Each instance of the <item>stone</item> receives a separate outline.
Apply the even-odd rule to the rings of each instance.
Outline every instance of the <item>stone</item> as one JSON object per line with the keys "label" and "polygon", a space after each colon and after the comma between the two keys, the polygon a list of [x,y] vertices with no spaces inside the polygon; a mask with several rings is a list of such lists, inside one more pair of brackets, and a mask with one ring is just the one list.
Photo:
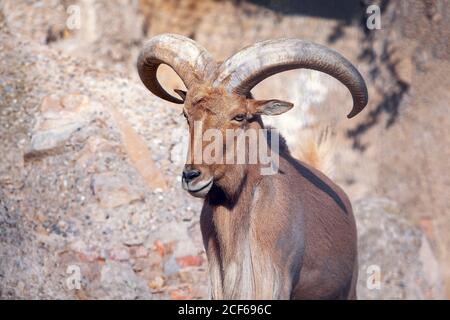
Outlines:
{"label": "stone", "polygon": [[[173,254],[177,257],[192,255],[193,256],[197,255],[199,250],[198,246],[194,243],[188,232],[188,228],[187,224],[176,221],[173,221],[166,223],[153,233],[151,235],[147,241],[154,245],[156,244],[157,246],[172,242],[174,243]],[[159,239],[164,239],[163,242]]]}
{"label": "stone", "polygon": [[80,240],[78,240],[74,242],[70,244],[69,243],[68,250],[69,252],[73,252],[78,260],[82,262],[92,262],[96,261],[101,258],[100,253],[97,247],[87,245],[84,241]]}
{"label": "stone", "polygon": [[118,246],[120,247],[115,247],[110,250],[109,255],[110,259],[120,261],[125,261],[130,259],[130,254],[128,248],[124,246]]}
{"label": "stone", "polygon": [[63,146],[64,144],[70,137],[74,132],[84,126],[85,122],[81,119],[71,118],[64,118],[54,119],[59,123],[50,125],[49,123],[52,119],[47,118],[44,125],[48,127],[48,126],[52,126],[52,128],[47,130],[42,130],[36,131],[32,138],[30,147],[26,154],[43,153],[57,148]]}
{"label": "stone", "polygon": [[149,299],[153,298],[145,281],[136,275],[129,264],[115,261],[108,261],[103,266],[100,273],[100,279],[89,286],[87,290],[90,296],[93,296],[97,299],[117,299],[124,300]]}
{"label": "stone", "polygon": [[63,107],[61,103],[61,99],[58,96],[54,95],[48,95],[50,96],[45,96],[42,101],[40,106],[40,110],[42,113],[51,112],[57,112],[61,111]]}
{"label": "stone", "polygon": [[167,184],[164,177],[161,172],[157,167],[145,142],[136,132],[131,125],[123,115],[112,106],[109,109],[110,113],[121,133],[124,146],[131,161],[136,169],[151,188],[167,189]]}
{"label": "stone", "polygon": [[202,265],[203,263],[203,258],[200,256],[192,256],[188,255],[188,256],[177,257],[176,260],[179,266],[183,268],[184,267],[197,267]]}
{"label": "stone", "polygon": [[145,247],[141,245],[136,245],[138,246],[130,246],[129,251],[130,251],[130,255],[134,258],[144,258],[148,256],[149,255],[148,251]]}
{"label": "stone", "polygon": [[60,148],[69,140],[73,133],[80,129],[89,123],[92,115],[88,97],[79,95],[74,95],[70,94],[63,97],[61,101],[66,101],[64,106],[55,96],[44,97],[40,107],[41,113],[38,118],[34,127],[30,145],[25,155],[34,155],[48,152]]}
{"label": "stone", "polygon": [[192,299],[192,295],[181,290],[175,290],[170,293],[171,300],[188,300]]}
{"label": "stone", "polygon": [[397,77],[404,83],[408,85],[410,85],[412,81],[413,76],[415,67],[410,57],[404,57],[397,62],[394,67]]}
{"label": "stone", "polygon": [[[410,224],[399,215],[401,211],[395,202],[385,198],[366,198],[355,203],[354,208],[358,231],[359,274],[357,291],[358,299],[417,299],[444,298],[442,277],[438,267],[438,263],[423,232],[417,227]],[[373,279],[373,270],[380,270],[380,289],[367,285]]]}
{"label": "stone", "polygon": [[164,274],[168,277],[172,276],[178,273],[180,269],[179,265],[178,265],[174,256],[170,256],[169,258],[164,261],[163,266]]}
{"label": "stone", "polygon": [[79,94],[70,94],[61,98],[61,103],[63,106],[65,110],[79,113],[80,112],[84,109],[88,108],[89,103],[89,99],[87,96]]}
{"label": "stone", "polygon": [[132,182],[128,176],[124,174],[108,172],[106,173],[96,174],[92,179],[93,192],[102,207],[107,208],[115,208],[132,202],[141,199],[142,195],[137,188],[133,186]]}
{"label": "stone", "polygon": [[158,276],[153,279],[149,281],[148,286],[153,290],[160,290],[164,285],[164,279],[160,276]]}
{"label": "stone", "polygon": [[82,150],[78,153],[77,160],[77,164],[81,166],[86,166],[89,162],[94,160],[96,155],[101,155],[108,152],[115,152],[119,153],[122,151],[118,147],[107,140],[103,138],[95,136],[90,136],[86,142]]}

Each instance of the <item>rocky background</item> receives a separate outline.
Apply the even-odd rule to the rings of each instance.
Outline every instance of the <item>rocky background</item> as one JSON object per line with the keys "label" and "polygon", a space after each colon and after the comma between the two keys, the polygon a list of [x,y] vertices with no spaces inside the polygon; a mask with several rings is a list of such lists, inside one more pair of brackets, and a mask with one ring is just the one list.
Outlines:
{"label": "rocky background", "polygon": [[[365,111],[355,119],[346,120],[352,101],[345,88],[332,78],[313,71],[292,71],[271,77],[255,88],[255,97],[286,99],[295,103],[295,108],[286,115],[266,120],[281,130],[294,153],[300,154],[304,138],[325,126],[331,126],[333,151],[329,155],[329,174],[346,190],[353,202],[359,233],[360,271],[358,293],[360,299],[444,299],[450,297],[450,265],[449,136],[449,8],[447,0],[413,1],[274,1],[114,0],[48,0],[42,1],[0,0],[0,299],[208,299],[208,278],[198,222],[201,203],[181,190],[179,178],[183,165],[186,128],[178,106],[160,100],[147,91],[139,81],[134,65],[139,50],[146,39],[163,32],[181,33],[198,41],[220,61],[254,41],[280,37],[296,37],[324,44],[341,52],[358,67],[368,83],[370,102]],[[374,2],[381,8],[381,30],[366,29],[366,7]],[[173,88],[183,85],[169,68],[160,71],[164,85]]]}

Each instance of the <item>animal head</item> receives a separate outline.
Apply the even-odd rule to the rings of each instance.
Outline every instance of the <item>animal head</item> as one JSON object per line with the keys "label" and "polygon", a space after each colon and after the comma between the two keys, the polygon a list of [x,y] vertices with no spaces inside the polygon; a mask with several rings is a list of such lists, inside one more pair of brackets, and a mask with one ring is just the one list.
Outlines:
{"label": "animal head", "polygon": [[[284,113],[293,107],[293,103],[277,100],[254,100],[251,95],[252,88],[269,76],[292,69],[303,68],[318,70],[331,75],[347,86],[353,97],[353,108],[348,115],[349,119],[362,111],[368,100],[367,90],[363,78],[353,65],[338,53],[321,45],[296,39],[283,39],[263,41],[243,49],[220,64],[216,63],[210,54],[193,40],[179,35],[163,34],[153,38],[146,43],[140,54],[137,64],[139,75],[146,87],[153,93],[163,99],[175,103],[184,104],[183,111],[189,126],[190,140],[187,162],[182,174],[182,187],[196,197],[205,197],[213,185],[226,189],[230,193],[235,192],[248,170],[248,165],[225,160],[231,153],[234,160],[242,150],[237,150],[236,135],[230,139],[235,143],[230,143],[228,132],[236,131],[244,134],[262,128],[261,115],[276,115]],[[160,64],[167,64],[180,76],[188,91],[175,90],[179,98],[168,93],[159,83],[157,77],[157,70]],[[212,130],[220,134],[216,144],[223,147],[210,156],[214,160],[218,156],[222,161],[208,161],[200,156],[201,160],[195,158],[199,149],[201,154],[210,142],[204,137]]]}

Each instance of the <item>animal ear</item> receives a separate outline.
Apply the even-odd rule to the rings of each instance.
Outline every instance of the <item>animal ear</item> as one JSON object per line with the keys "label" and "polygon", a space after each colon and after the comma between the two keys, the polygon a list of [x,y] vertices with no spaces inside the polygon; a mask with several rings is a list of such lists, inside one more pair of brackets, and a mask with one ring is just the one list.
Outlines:
{"label": "animal ear", "polygon": [[248,105],[250,113],[254,114],[263,115],[279,115],[285,112],[290,110],[294,105],[292,103],[279,100],[248,100]]}
{"label": "animal ear", "polygon": [[180,96],[183,101],[185,101],[187,93],[186,91],[178,89],[174,89],[175,92]]}

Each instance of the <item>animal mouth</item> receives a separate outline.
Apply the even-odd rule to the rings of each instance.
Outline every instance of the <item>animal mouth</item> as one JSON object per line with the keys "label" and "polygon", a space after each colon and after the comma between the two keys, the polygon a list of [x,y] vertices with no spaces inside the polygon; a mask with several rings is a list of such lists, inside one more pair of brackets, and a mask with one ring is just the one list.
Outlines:
{"label": "animal mouth", "polygon": [[209,191],[213,183],[213,179],[208,180],[206,183],[195,189],[192,189],[188,187],[187,190],[191,195],[199,197],[204,197]]}
{"label": "animal mouth", "polygon": [[211,178],[207,183],[199,188],[192,190],[194,189],[189,189],[189,192],[198,192],[205,189],[206,188],[212,184],[213,180]]}

